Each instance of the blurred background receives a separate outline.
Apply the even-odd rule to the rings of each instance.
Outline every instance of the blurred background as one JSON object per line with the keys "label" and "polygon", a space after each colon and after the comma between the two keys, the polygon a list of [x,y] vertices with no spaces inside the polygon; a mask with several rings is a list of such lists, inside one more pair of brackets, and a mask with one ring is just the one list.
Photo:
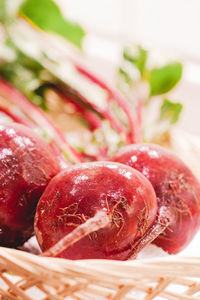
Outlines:
{"label": "blurred background", "polygon": [[[58,3],[67,16],[83,25],[90,33],[85,42],[85,49],[91,59],[90,60],[91,66],[99,66],[94,69],[109,80],[113,77],[113,66],[118,65],[123,45],[130,42],[137,43],[150,47],[159,49],[162,52],[166,52],[175,55],[184,62],[185,66],[183,80],[179,86],[173,92],[173,96],[178,100],[184,103],[184,113],[178,124],[180,128],[196,134],[200,134],[200,125],[198,112],[200,108],[200,40],[199,36],[200,20],[200,0],[188,0],[184,1],[180,0],[118,0],[58,0]],[[102,61],[110,63],[108,65],[104,64],[102,66]]]}
{"label": "blurred background", "polygon": [[180,0],[103,0],[58,0],[58,2],[69,17],[79,22],[94,35],[117,41],[126,42],[131,40],[147,44],[151,44],[175,50],[180,52],[187,57],[200,61],[200,41],[199,37],[200,19],[200,0],[188,0],[184,1]]}
{"label": "blurred background", "polygon": [[[110,84],[116,86],[122,61],[124,47],[127,45],[140,45],[150,53],[153,53],[156,64],[165,56],[181,62],[184,66],[183,77],[174,90],[170,90],[169,97],[175,102],[179,102],[183,104],[183,112],[177,125],[181,129],[200,135],[199,113],[200,105],[200,42],[199,36],[200,20],[199,16],[200,8],[200,0],[194,0],[186,1],[176,0],[85,0],[55,0],[66,18],[80,24],[85,29],[86,33],[82,45],[82,51],[80,52],[74,47],[60,43],[61,39],[56,39],[54,34],[51,37],[51,42],[49,47],[49,38],[47,43],[45,43],[49,51],[58,43],[62,48],[64,55],[68,54],[78,60],[87,65],[91,71],[95,73]],[[36,16],[42,23],[46,17],[50,16],[48,21],[56,27],[56,22],[52,21],[52,12],[46,11],[45,16],[39,7],[46,1],[35,0],[31,1],[17,0],[0,0],[0,3],[6,2],[12,11],[17,4],[25,2],[31,3],[30,8],[36,12]],[[17,18],[18,22],[17,30],[24,33],[26,37],[22,37],[23,47],[29,47],[28,51],[34,50],[36,37],[30,38],[29,42],[25,39],[29,36],[24,20],[22,21],[19,14]],[[16,39],[14,32],[12,39]],[[15,25],[12,29],[16,30]],[[41,38],[45,39],[46,35]],[[20,41],[18,46],[22,44]]]}

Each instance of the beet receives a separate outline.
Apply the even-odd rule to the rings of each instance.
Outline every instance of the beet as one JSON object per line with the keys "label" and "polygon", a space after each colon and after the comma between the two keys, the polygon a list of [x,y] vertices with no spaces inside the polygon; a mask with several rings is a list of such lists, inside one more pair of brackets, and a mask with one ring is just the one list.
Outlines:
{"label": "beet", "polygon": [[71,259],[87,259],[92,258],[113,259],[124,260],[131,250],[135,241],[139,240],[152,225],[155,221],[157,210],[157,203],[155,193],[152,186],[146,178],[136,170],[124,165],[110,162],[94,162],[79,164],[61,172],[51,180],[40,200],[37,207],[35,219],[35,233],[42,250],[46,251],[45,256],[56,256]]}
{"label": "beet", "polygon": [[[178,253],[188,245],[200,227],[200,184],[189,168],[175,155],[168,150],[156,145],[150,144],[136,144],[123,147],[115,156],[111,158],[111,161],[122,163],[138,170],[150,181],[154,188],[156,193],[158,204],[158,219],[157,224],[153,226],[151,230],[144,236],[140,244],[137,245],[138,251],[151,241],[155,244],[171,254]],[[162,226],[162,220],[166,222],[167,226]]]}
{"label": "beet", "polygon": [[15,247],[23,244],[33,233],[33,222],[35,209],[38,201],[50,179],[56,175],[60,170],[57,160],[48,145],[31,130],[22,125],[13,123],[12,125],[0,125],[0,211],[0,245],[2,246]]}

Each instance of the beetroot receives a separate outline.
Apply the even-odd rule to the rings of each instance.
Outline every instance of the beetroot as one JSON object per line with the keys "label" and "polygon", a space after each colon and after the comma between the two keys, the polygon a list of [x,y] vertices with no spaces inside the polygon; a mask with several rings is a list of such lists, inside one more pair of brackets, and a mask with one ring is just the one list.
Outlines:
{"label": "beetroot", "polygon": [[31,130],[22,125],[13,123],[12,125],[0,125],[0,211],[0,245],[5,246],[14,247],[22,244],[32,235],[34,214],[37,203],[45,188],[50,179],[56,175],[60,170],[56,159],[48,145]]}
{"label": "beetroot", "polygon": [[[134,168],[141,172],[152,184],[155,190],[157,198],[159,210],[158,211],[158,219],[156,223],[136,247],[138,252],[148,243],[154,240],[154,243],[169,253],[177,253],[186,247],[195,235],[200,225],[200,185],[198,181],[191,171],[179,158],[169,151],[159,146],[151,144],[136,144],[127,146],[121,149],[111,160],[117,162],[125,164]],[[163,221],[169,224],[166,226],[161,222]],[[163,230],[165,231],[161,234],[160,234]]]}
{"label": "beetroot", "polygon": [[130,252],[135,241],[139,240],[152,225],[154,223],[157,211],[157,203],[155,193],[152,186],[146,178],[136,170],[124,165],[110,162],[94,162],[79,164],[63,171],[53,178],[47,187],[40,200],[37,207],[35,219],[35,232],[39,243],[46,256],[57,256],[72,259],[86,259],[93,258],[116,259],[121,260],[125,259]]}

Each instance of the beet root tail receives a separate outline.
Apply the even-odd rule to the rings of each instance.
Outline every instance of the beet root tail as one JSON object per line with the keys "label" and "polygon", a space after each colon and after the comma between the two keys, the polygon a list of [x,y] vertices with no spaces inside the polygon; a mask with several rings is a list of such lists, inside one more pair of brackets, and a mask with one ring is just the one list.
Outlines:
{"label": "beet root tail", "polygon": [[98,211],[95,215],[95,216],[89,219],[84,223],[80,225],[72,231],[72,232],[65,236],[53,246],[48,249],[48,250],[41,254],[41,256],[47,256],[47,257],[51,256],[55,257],[78,241],[89,234],[107,226],[111,221],[109,216],[103,211]]}
{"label": "beet root tail", "polygon": [[172,221],[172,218],[170,210],[165,207],[161,207],[159,211],[159,213],[155,222],[151,228],[145,233],[143,237],[139,239],[136,243],[132,245],[132,249],[130,253],[128,255],[125,260],[136,259],[136,258],[140,251],[153,241],[170,225]]}

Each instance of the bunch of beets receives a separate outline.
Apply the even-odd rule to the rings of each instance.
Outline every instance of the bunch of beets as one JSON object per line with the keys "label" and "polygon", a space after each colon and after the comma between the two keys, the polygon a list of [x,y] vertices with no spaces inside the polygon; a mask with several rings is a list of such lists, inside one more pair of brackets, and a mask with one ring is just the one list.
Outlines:
{"label": "bunch of beets", "polygon": [[[54,256],[72,259],[82,259],[95,258],[125,260],[136,257],[140,250],[152,242],[169,253],[177,253],[187,246],[198,230],[200,225],[200,185],[197,179],[186,165],[177,157],[169,151],[157,145],[138,142],[137,130],[131,134],[127,134],[127,145],[120,149],[114,156],[102,161],[85,162],[78,152],[68,145],[62,134],[40,109],[31,104],[20,92],[0,78],[0,93],[4,98],[12,100],[25,113],[31,112],[31,117],[38,125],[47,127],[53,134],[54,140],[48,144],[36,134],[28,123],[12,113],[9,109],[1,107],[0,111],[9,116],[15,122],[0,125],[0,246],[16,247],[21,245],[30,238],[34,231],[44,256]],[[69,166],[62,155],[61,149],[64,143],[74,158],[75,165]],[[124,107],[124,102],[119,100],[118,96],[91,75],[90,79],[105,89]],[[89,77],[88,72],[84,75]]]}

